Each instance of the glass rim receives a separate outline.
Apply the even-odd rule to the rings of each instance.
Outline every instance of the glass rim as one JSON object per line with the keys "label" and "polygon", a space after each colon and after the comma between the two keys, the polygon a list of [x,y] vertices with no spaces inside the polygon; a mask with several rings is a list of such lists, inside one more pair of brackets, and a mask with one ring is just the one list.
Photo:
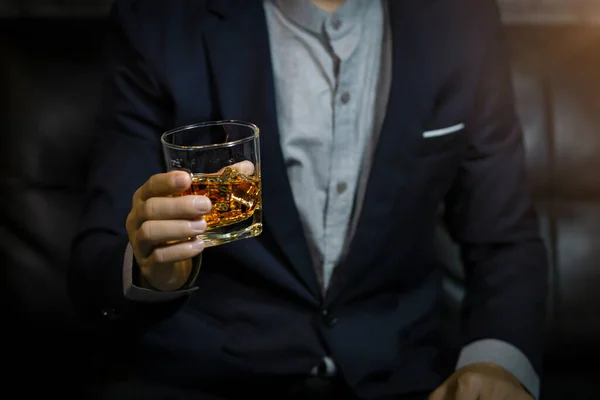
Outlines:
{"label": "glass rim", "polygon": [[[167,131],[162,134],[160,139],[162,144],[170,149],[177,150],[191,151],[223,147],[232,147],[255,139],[259,137],[259,130],[258,126],[252,123],[239,120],[221,120],[219,121],[208,121],[195,123],[175,128]],[[166,141],[167,137],[177,133],[197,128],[212,126],[217,126],[220,125],[235,125],[247,127],[252,129],[253,133],[247,137],[237,140],[205,145],[193,145],[189,146],[172,144]]]}

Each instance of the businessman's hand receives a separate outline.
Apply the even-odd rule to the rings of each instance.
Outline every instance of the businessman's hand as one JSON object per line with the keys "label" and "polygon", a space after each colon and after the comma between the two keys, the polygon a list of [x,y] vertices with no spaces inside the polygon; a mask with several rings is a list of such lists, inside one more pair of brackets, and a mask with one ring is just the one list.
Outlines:
{"label": "businessman's hand", "polygon": [[510,373],[505,369],[495,364],[489,363],[479,363],[469,365],[457,371],[449,378],[436,390],[430,395],[429,400],[533,400],[532,396],[523,388],[518,380]]}
{"label": "businessman's hand", "polygon": [[192,269],[191,259],[203,251],[204,243],[195,237],[206,230],[206,221],[201,217],[210,211],[212,202],[205,196],[186,196],[168,197],[185,191],[190,188],[191,182],[190,174],[182,171],[172,172],[154,175],[142,186],[135,193],[132,200],[132,208],[126,220],[126,227],[135,258],[143,276],[153,288],[163,291],[179,290],[188,280]]}

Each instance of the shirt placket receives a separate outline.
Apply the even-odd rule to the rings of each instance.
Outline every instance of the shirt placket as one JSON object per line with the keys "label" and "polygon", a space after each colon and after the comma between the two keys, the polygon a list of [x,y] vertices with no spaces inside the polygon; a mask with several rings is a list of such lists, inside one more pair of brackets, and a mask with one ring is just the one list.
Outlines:
{"label": "shirt placket", "polygon": [[323,285],[326,289],[345,243],[346,233],[353,207],[353,201],[357,177],[357,141],[356,123],[357,103],[354,95],[355,88],[353,64],[351,59],[340,61],[332,105],[333,116],[332,145],[330,173],[328,189],[328,204],[325,216],[325,248]]}

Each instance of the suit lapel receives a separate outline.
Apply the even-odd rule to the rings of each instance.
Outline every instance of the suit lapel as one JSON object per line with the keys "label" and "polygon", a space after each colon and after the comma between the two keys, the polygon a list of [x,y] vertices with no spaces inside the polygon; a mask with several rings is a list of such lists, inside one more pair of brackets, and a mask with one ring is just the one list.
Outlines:
{"label": "suit lapel", "polygon": [[421,120],[423,100],[423,91],[420,85],[424,85],[422,69],[426,66],[427,30],[418,25],[424,21],[416,17],[426,11],[425,7],[418,1],[407,0],[399,1],[389,0],[388,7],[392,38],[392,79],[384,123],[374,155],[362,209],[355,234],[349,247],[349,253],[336,269],[325,300],[327,307],[352,291],[352,286],[360,271],[368,274],[368,265],[376,264],[378,255],[390,253],[383,246],[394,246],[385,240],[390,230],[399,228],[391,225],[390,221],[397,221],[393,217],[403,194],[408,194],[404,190],[413,173],[415,165],[412,149],[416,136],[421,132]]}
{"label": "suit lapel", "polygon": [[217,99],[223,119],[233,119],[244,120],[255,123],[260,128],[261,152],[261,168],[263,187],[263,218],[265,233],[272,235],[300,280],[316,297],[320,296],[319,286],[289,183],[281,149],[278,131],[272,69],[268,35],[262,1],[220,0],[209,2],[209,10],[222,18],[217,25],[205,33],[205,38]]}

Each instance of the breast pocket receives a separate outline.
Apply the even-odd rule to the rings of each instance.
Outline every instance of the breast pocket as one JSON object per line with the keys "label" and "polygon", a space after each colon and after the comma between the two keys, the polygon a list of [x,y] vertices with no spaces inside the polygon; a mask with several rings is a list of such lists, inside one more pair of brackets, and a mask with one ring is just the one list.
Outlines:
{"label": "breast pocket", "polygon": [[456,123],[458,124],[444,125],[438,128],[423,131],[421,137],[419,138],[418,155],[423,156],[433,156],[458,151],[461,149],[464,142],[464,131],[466,127],[464,123]]}

